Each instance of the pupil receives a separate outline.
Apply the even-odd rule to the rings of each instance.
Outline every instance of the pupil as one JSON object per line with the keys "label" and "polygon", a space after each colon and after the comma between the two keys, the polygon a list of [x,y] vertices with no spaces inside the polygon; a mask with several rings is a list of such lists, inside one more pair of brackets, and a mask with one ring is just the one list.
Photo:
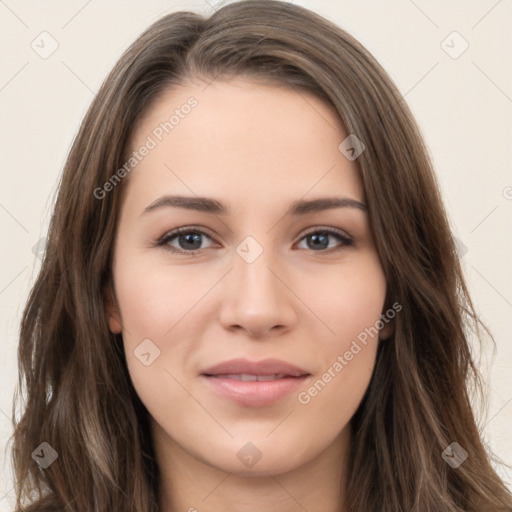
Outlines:
{"label": "pupil", "polygon": [[[310,235],[311,239],[316,241],[313,244],[313,248],[317,248],[320,246],[324,248],[328,246],[328,235],[324,234],[312,234],[314,235]],[[319,238],[323,238],[323,242],[327,242],[323,244],[322,243],[321,241],[319,244],[318,240]]]}
{"label": "pupil", "polygon": [[183,235],[180,237],[186,239],[186,243],[190,245],[191,242],[193,244],[195,240],[197,243],[197,247],[186,247],[189,249],[193,249],[200,248],[201,243],[200,238],[201,234],[185,234],[187,235]]}

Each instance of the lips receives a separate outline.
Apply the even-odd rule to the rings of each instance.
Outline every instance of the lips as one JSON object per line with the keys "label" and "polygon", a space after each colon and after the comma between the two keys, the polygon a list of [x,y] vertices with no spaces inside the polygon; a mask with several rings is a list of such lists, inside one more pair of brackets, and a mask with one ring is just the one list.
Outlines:
{"label": "lips", "polygon": [[261,375],[245,374],[219,374],[214,377],[224,378],[243,381],[247,382],[262,381],[269,381],[282,379],[288,376],[284,374]]}
{"label": "lips", "polygon": [[267,359],[257,362],[244,359],[236,359],[218,364],[205,370],[200,376],[207,387],[218,396],[231,401],[239,405],[253,407],[260,407],[274,404],[300,387],[307,381],[311,374],[305,370],[286,362],[275,359]]}
{"label": "lips", "polygon": [[259,361],[253,361],[246,359],[235,359],[226,361],[213,366],[203,371],[201,375],[214,376],[231,376],[235,375],[244,376],[276,376],[280,378],[287,377],[299,377],[310,374],[305,370],[282,360],[274,359],[266,359]]}

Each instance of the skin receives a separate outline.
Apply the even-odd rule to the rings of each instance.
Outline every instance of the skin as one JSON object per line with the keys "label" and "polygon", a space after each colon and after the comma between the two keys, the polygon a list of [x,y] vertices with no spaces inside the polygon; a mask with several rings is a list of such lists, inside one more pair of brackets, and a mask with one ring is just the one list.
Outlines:
{"label": "skin", "polygon": [[[352,437],[349,422],[367,389],[374,366],[378,340],[376,335],[308,404],[299,403],[296,391],[271,405],[259,407],[242,406],[218,396],[203,384],[200,373],[211,365],[237,357],[259,360],[272,356],[289,362],[313,374],[299,391],[307,390],[346,352],[359,333],[378,322],[384,306],[386,283],[366,211],[354,208],[336,208],[289,218],[284,214],[293,200],[343,196],[365,203],[364,190],[356,166],[337,149],[348,134],[335,113],[315,96],[283,87],[267,86],[239,78],[229,81],[214,80],[209,86],[200,80],[168,90],[144,115],[132,135],[131,149],[139,148],[158,125],[193,95],[199,103],[132,171],[126,182],[115,243],[113,268],[115,296],[108,305],[111,332],[122,332],[130,375],[136,390],[151,416],[155,450],[162,478],[160,497],[162,511],[256,512],[339,511],[345,491],[347,453]],[[142,214],[147,206],[164,194],[211,197],[226,204],[231,212],[227,216],[167,206]],[[201,227],[209,236],[199,236],[197,255],[175,254],[156,244],[160,237],[181,226]],[[352,247],[330,235],[318,249],[307,235],[323,228],[339,229],[354,241]],[[143,339],[151,339],[161,354],[147,367],[133,353]],[[235,251],[248,235],[254,238],[264,251],[250,264]],[[261,459],[249,469],[236,455],[250,441],[261,451]],[[166,245],[187,252],[187,241],[177,236]],[[389,323],[379,335],[385,339]]]}

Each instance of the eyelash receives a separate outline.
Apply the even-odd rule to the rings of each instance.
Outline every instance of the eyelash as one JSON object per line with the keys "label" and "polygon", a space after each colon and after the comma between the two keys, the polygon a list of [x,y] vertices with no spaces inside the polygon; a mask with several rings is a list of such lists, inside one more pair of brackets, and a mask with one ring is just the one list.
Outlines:
{"label": "eyelash", "polygon": [[[203,249],[192,250],[188,251],[177,249],[168,245],[171,240],[179,235],[186,234],[201,234],[213,240],[213,238],[207,233],[201,229],[191,226],[178,228],[164,235],[157,241],[155,245],[173,253],[194,256]],[[308,236],[321,233],[333,236],[343,243],[338,247],[339,251],[342,247],[353,246],[353,240],[345,235],[340,231],[330,228],[318,228],[316,229],[305,233],[299,242]],[[311,252],[319,252],[330,253],[336,250],[336,248],[329,248],[331,249],[320,250]]]}

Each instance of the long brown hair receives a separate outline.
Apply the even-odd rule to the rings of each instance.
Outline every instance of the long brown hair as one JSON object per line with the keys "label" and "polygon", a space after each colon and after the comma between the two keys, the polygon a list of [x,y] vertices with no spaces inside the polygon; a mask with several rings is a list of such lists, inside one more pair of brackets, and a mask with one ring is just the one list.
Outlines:
{"label": "long brown hair", "polygon": [[[375,370],[369,387],[354,417],[347,502],[349,512],[395,512],[399,511],[494,512],[512,510],[512,497],[490,464],[490,454],[484,449],[470,401],[481,388],[481,379],[470,350],[471,333],[481,339],[480,322],[469,296],[428,152],[407,105],[384,70],[361,44],[333,23],[304,8],[276,0],[251,0],[228,4],[207,18],[187,11],[165,15],[145,31],[121,57],[92,102],[67,158],[50,226],[46,252],[22,318],[19,348],[19,379],[15,395],[13,449],[17,512],[51,510],[156,512],[158,508],[158,474],[146,410],[134,390],[127,369],[121,336],[109,332],[104,301],[112,290],[111,257],[124,179],[99,198],[97,193],[125,163],[131,134],[139,119],[161,93],[196,76],[209,80],[242,76],[316,95],[335,109],[347,131],[364,142],[366,150],[355,160],[364,185],[372,229],[388,286],[387,306],[396,301],[403,305],[392,337],[379,346]],[[31,453],[45,441],[58,453],[58,460],[44,470],[34,461]],[[456,441],[469,455],[456,470],[444,461],[441,453]],[[16,402],[27,394],[22,416],[16,420]]]}

